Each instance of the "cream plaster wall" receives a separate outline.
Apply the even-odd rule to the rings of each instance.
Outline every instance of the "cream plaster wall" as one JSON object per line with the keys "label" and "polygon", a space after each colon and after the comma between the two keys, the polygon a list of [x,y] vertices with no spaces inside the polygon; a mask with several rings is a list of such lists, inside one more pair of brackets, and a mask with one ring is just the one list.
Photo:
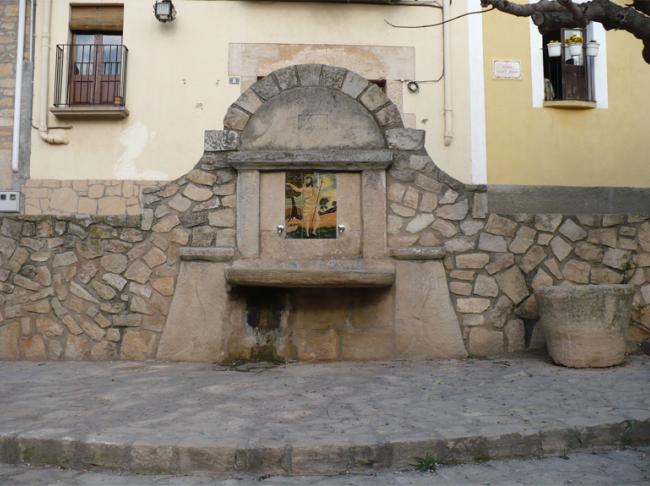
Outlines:
{"label": "cream plaster wall", "polygon": [[[571,110],[551,108],[532,108],[529,21],[493,12],[484,16],[485,76],[488,168],[488,183],[495,184],[650,187],[650,132],[647,127],[647,114],[650,110],[650,99],[647,95],[647,88],[650,84],[650,68],[641,58],[641,42],[622,32],[607,32],[607,50],[609,107],[605,109]],[[492,80],[492,59],[521,59],[522,80]]]}
{"label": "cream plaster wall", "polygon": [[[221,128],[226,109],[240,94],[240,86],[228,84],[229,43],[333,44],[413,47],[415,51],[415,74],[418,81],[438,78],[442,68],[441,29],[394,29],[385,23],[384,18],[400,24],[416,24],[440,21],[440,10],[422,7],[395,7],[360,5],[339,5],[190,0],[175,0],[178,16],[174,23],[163,25],[154,19],[150,0],[125,0],[124,43],[129,50],[126,103],[131,115],[122,121],[59,121],[50,114],[50,125],[73,127],[68,130],[55,130],[68,136],[69,144],[60,146],[47,145],[34,131],[31,161],[31,178],[56,179],[173,179],[190,169],[202,154],[203,130]],[[452,25],[455,139],[449,148],[443,145],[443,102],[442,83],[421,83],[419,94],[412,94],[403,86],[403,112],[415,114],[416,126],[427,130],[427,149],[435,161],[451,174],[464,181],[471,181],[471,159],[470,155],[467,48],[467,25],[464,19]],[[53,7],[50,74],[50,106],[53,92],[54,45],[68,41],[69,0],[55,0]],[[37,48],[35,83],[34,122],[38,123],[39,64],[40,54]],[[465,2],[454,2],[453,16],[467,9]],[[100,0],[93,3],[114,3],[114,0]],[[37,33],[43,20],[40,16],[37,20]]]}

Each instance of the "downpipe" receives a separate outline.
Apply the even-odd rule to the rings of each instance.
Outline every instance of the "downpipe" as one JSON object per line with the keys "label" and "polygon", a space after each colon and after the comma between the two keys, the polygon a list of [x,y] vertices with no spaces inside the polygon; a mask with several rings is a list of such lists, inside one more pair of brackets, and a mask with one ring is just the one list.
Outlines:
{"label": "downpipe", "polygon": [[19,151],[21,127],[21,117],[22,105],[21,101],[22,97],[23,67],[25,27],[26,7],[26,0],[19,0],[18,26],[17,37],[16,70],[15,82],[14,101],[13,133],[12,144],[12,152],[11,167],[13,172],[19,172]]}
{"label": "downpipe", "polygon": [[[444,74],[443,86],[444,96],[444,146],[450,146],[454,140],[453,121],[452,96],[452,81],[451,58],[451,22],[443,23],[443,58],[444,62],[443,66]],[[443,12],[443,22],[450,18],[450,4],[451,0],[442,0]]]}

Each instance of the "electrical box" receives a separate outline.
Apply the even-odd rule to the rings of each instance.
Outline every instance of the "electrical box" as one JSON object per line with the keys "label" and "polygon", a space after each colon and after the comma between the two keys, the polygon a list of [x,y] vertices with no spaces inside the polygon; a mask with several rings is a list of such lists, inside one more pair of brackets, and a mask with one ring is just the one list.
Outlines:
{"label": "electrical box", "polygon": [[0,212],[20,212],[20,192],[16,191],[0,191]]}

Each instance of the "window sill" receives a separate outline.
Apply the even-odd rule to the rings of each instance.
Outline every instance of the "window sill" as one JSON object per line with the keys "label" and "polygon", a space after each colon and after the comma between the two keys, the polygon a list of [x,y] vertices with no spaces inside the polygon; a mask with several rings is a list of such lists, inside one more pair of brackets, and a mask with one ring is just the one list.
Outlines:
{"label": "window sill", "polygon": [[593,101],[567,100],[558,100],[554,101],[544,101],[543,106],[548,108],[571,109],[594,109],[597,107],[597,103]]}
{"label": "window sill", "polygon": [[129,115],[129,111],[124,106],[98,105],[93,106],[77,106],[53,107],[49,110],[58,118],[63,119],[124,119]]}

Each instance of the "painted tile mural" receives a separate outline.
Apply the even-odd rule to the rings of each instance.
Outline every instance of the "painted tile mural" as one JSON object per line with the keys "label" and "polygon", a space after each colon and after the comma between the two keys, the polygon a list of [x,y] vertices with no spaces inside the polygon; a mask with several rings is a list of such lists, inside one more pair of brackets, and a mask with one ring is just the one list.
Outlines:
{"label": "painted tile mural", "polygon": [[337,211],[336,188],[336,173],[315,172],[291,171],[286,173],[285,198],[285,208],[286,234],[287,238],[300,239],[336,239]]}

